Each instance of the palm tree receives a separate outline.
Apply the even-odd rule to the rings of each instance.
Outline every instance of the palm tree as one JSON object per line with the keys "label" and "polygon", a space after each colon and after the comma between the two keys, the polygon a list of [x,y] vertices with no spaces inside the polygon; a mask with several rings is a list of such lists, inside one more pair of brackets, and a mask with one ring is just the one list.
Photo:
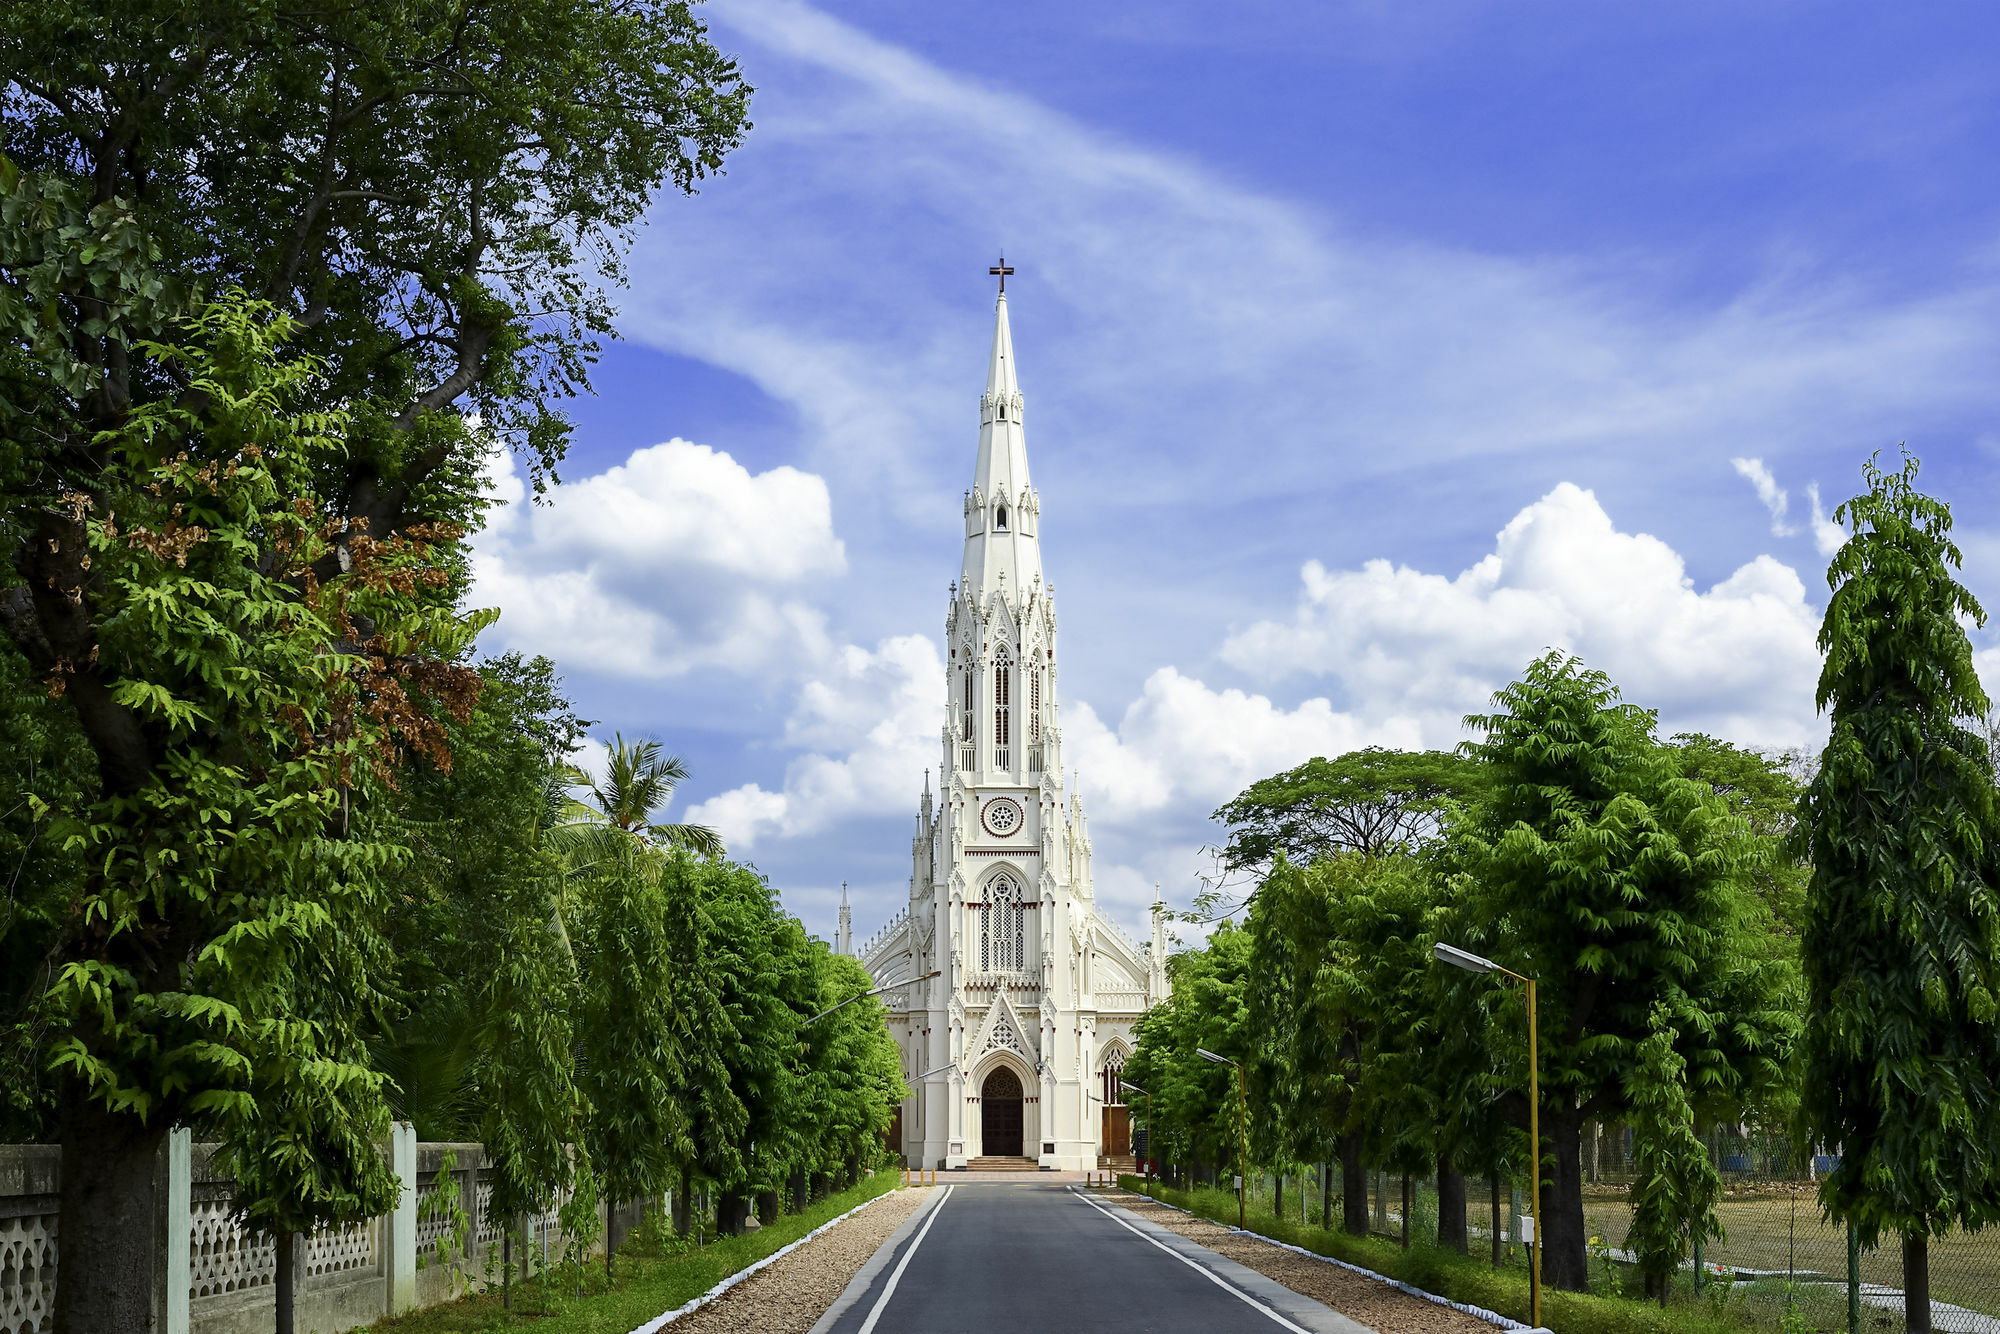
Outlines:
{"label": "palm tree", "polygon": [[572,765],[567,772],[572,785],[586,789],[589,803],[572,801],[563,826],[575,830],[596,829],[621,832],[642,845],[660,845],[685,848],[699,856],[718,857],[725,851],[721,838],[712,828],[696,824],[652,822],[652,812],[670,803],[677,785],[687,779],[688,771],[679,757],[662,754],[659,743],[652,741],[627,742],[617,733],[609,750],[606,775],[601,783]]}

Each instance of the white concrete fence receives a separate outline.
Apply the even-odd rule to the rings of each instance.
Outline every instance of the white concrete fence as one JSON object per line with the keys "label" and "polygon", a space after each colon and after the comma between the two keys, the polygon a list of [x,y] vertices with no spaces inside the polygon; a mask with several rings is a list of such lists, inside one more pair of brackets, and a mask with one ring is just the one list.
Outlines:
{"label": "white concrete fence", "polygon": [[[349,1228],[316,1232],[294,1247],[297,1327],[302,1334],[333,1334],[447,1299],[465,1290],[455,1273],[478,1285],[498,1277],[502,1231],[485,1220],[492,1173],[480,1144],[419,1143],[411,1126],[398,1124],[388,1145],[391,1165],[404,1185],[393,1211]],[[231,1209],[232,1182],[211,1166],[215,1145],[194,1144],[188,1131],[172,1132],[163,1151],[166,1257],[156,1301],[165,1334],[262,1334],[272,1328],[276,1270],[275,1241],[244,1228]],[[0,1146],[0,1334],[45,1334],[53,1318],[59,1229],[60,1149],[52,1145]],[[555,1209],[519,1220],[513,1241],[519,1277],[558,1263],[565,1246]],[[450,1220],[422,1207],[454,1179],[467,1224],[463,1247],[453,1248]],[[640,1220],[642,1206],[628,1204],[610,1218],[622,1235]],[[447,1153],[456,1155],[450,1177],[440,1172]],[[602,1231],[593,1253],[602,1256]]]}

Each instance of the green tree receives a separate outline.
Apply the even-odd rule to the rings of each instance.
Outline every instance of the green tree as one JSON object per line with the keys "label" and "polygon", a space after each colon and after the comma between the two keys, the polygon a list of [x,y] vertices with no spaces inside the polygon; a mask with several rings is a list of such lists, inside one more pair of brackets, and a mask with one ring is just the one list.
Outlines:
{"label": "green tree", "polygon": [[[1297,868],[1282,858],[1265,877],[1251,906],[1247,928],[1253,941],[1250,1022],[1270,1042],[1271,1058],[1260,1066],[1260,1106],[1290,1158],[1325,1161],[1337,1156],[1342,1166],[1343,1226],[1356,1235],[1367,1234],[1365,1167],[1369,1161],[1399,1170],[1427,1171],[1435,1150],[1423,1071],[1432,1023],[1424,991],[1429,970],[1426,920],[1433,896],[1429,879],[1411,856],[1349,852]],[[1451,1197],[1455,1174],[1447,1160],[1440,1191]],[[1462,1234],[1462,1187],[1456,1194]]]}
{"label": "green tree", "polygon": [[1672,1279],[1693,1247],[1724,1234],[1714,1206],[1721,1193],[1720,1175],[1694,1129],[1694,1112],[1687,1085],[1686,1062],[1675,1049],[1676,1034],[1666,1005],[1655,1004],[1647,1036],[1640,1043],[1626,1078],[1629,1123],[1634,1133],[1636,1169],[1630,1192],[1632,1219],[1625,1246],[1634,1253],[1648,1293],[1665,1305]]}
{"label": "green tree", "polygon": [[1332,758],[1315,758],[1294,769],[1254,783],[1212,816],[1232,831],[1221,858],[1227,871],[1264,868],[1281,852],[1296,866],[1305,866],[1320,857],[1343,851],[1377,854],[1434,840],[1448,812],[1478,795],[1483,771],[1465,757],[1449,752],[1405,752],[1371,747]]}
{"label": "green tree", "polygon": [[77,1220],[62,1245],[85,1250],[58,1293],[60,1326],[118,1327],[133,1298],[93,1291],[87,1277],[107,1263],[133,1273],[156,1238],[128,1212],[150,1196],[154,1152],[168,1127],[181,1121],[218,1136],[246,1180],[242,1206],[257,1220],[337,1219],[380,1210],[393,1186],[378,1156],[354,1151],[387,1126],[378,1083],[360,1045],[385,972],[380,927],[388,871],[406,859],[355,807],[382,789],[398,746],[445,759],[435,710],[464,714],[477,679],[454,664],[480,623],[453,617],[432,537],[353,542],[348,571],[324,582],[309,576],[332,537],[311,489],[325,459],[342,451],[342,415],[301,409],[318,367],[280,352],[292,321],[240,297],[202,309],[174,345],[146,343],[144,353],[186,383],[180,401],[144,403],[96,443],[101,469],[69,505],[87,544],[71,568],[84,583],[52,592],[101,618],[86,686],[63,657],[44,664],[52,695],[86,694],[126,719],[152,767],[116,777],[99,751],[101,789],[53,815],[88,871],[65,888],[51,974],[30,979],[41,1058],[56,1075],[67,1211]]}
{"label": "green tree", "polygon": [[1182,1168],[1217,1169],[1226,1181],[1238,1158],[1239,1124],[1237,1074],[1232,1069],[1203,1060],[1196,1052],[1202,1047],[1253,1068],[1264,1055],[1249,1010],[1252,940],[1248,931],[1225,921],[1211,935],[1202,948],[1182,951],[1169,958],[1170,995],[1143,1016],[1135,1029],[1135,1051],[1124,1076],[1149,1092],[1141,1119],[1154,1137],[1155,1155]]}
{"label": "green tree", "polygon": [[[627,237],[662,186],[691,190],[743,136],[748,89],[684,3],[589,0],[414,0],[284,11],[218,0],[59,1],[0,10],[10,163],[0,164],[0,518],[11,574],[0,596],[0,628],[36,678],[54,685],[95,763],[101,797],[84,823],[119,834],[83,844],[99,868],[83,896],[106,904],[57,941],[41,1033],[52,1035],[66,1156],[59,1329],[136,1328],[130,1255],[153,1244],[150,1159],[166,1123],[220,1117],[243,1072],[178,1036],[141,1052],[123,1014],[189,1024],[208,1042],[232,1016],[194,1013],[174,964],[229,933],[157,884],[201,872],[255,924],[274,883],[270,864],[245,855],[216,866],[201,849],[271,836],[290,820],[338,819],[342,842],[381,784],[359,772],[416,740],[462,646],[449,643],[453,528],[475,517],[479,458],[494,436],[526,452],[540,484],[567,439],[560,401],[583,386]],[[287,459],[257,518],[209,513],[269,479],[277,460],[224,453],[233,404],[203,387],[183,350],[194,297],[236,287],[276,305],[314,370],[284,384],[301,436],[332,441]],[[319,853],[349,866],[300,890],[365,884],[360,848]],[[368,587],[399,566],[445,575],[440,585]],[[330,596],[351,604],[344,623],[322,609]],[[187,452],[140,459],[148,441]],[[398,600],[430,609],[413,625]],[[368,893],[340,900],[365,917]]]}
{"label": "green tree", "polygon": [[1816,699],[1831,716],[1831,736],[1800,808],[1800,827],[1812,867],[1803,949],[1807,994],[1801,1139],[1837,1149],[1841,1160],[1821,1185],[1821,1199],[1833,1217],[1850,1220],[1867,1244],[1886,1231],[1903,1239],[1908,1328],[1930,1330],[1927,1239],[1954,1226],[1975,1228],[2000,1218],[2000,907],[1994,900],[2000,840],[1991,757],[1973,723],[1988,711],[1964,626],[1983,623],[1984,611],[1952,574],[1960,563],[1947,506],[1915,489],[1918,462],[1907,455],[1899,471],[1866,465],[1867,490],[1835,511],[1852,535],[1828,568],[1831,595],[1818,643],[1826,656]]}
{"label": "green tree", "polygon": [[[1747,824],[1709,784],[1682,776],[1682,758],[1655,739],[1653,715],[1621,702],[1610,680],[1565,654],[1551,653],[1495,697],[1496,712],[1468,719],[1485,737],[1468,751],[1491,771],[1492,786],[1465,830],[1470,896],[1462,917],[1471,933],[1466,945],[1539,982],[1542,1131],[1552,1156],[1538,1214],[1548,1282],[1580,1291],[1588,1283],[1579,1142],[1582,1126],[1626,1111],[1626,1083],[1658,1003],[1666,1004],[1700,1113],[1736,1112],[1779,1083],[1798,1027],[1796,966],[1763,946],[1777,931],[1768,906],[1753,890],[1760,854]],[[1524,1018],[1511,1006],[1498,1010],[1490,1040],[1517,1060],[1499,1105],[1518,1128],[1527,1126]]]}
{"label": "green tree", "polygon": [[468,719],[450,726],[451,768],[419,762],[401,774],[400,791],[382,810],[412,854],[390,917],[398,1015],[376,1039],[375,1064],[395,1080],[390,1103],[427,1138],[482,1140],[495,1167],[486,1220],[505,1227],[503,1254],[512,1258],[511,1222],[521,1213],[544,1210],[590,1166],[589,1105],[577,1066],[589,1019],[578,963],[558,914],[565,867],[544,842],[550,790],[583,732],[548,661],[507,655],[481,665],[483,690]]}

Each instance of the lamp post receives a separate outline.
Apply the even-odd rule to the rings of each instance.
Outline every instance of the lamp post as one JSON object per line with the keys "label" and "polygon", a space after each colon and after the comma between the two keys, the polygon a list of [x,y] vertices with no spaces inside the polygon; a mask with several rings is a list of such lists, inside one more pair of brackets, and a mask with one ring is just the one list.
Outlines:
{"label": "lamp post", "polygon": [[1247,1159],[1247,1096],[1245,1071],[1241,1064],[1203,1048],[1197,1047],[1197,1054],[1212,1063],[1233,1067],[1238,1074],[1239,1094],[1239,1165],[1238,1182],[1239,1208],[1239,1230],[1247,1227],[1246,1203],[1248,1184]]}
{"label": "lamp post", "polygon": [[1530,1059],[1529,1081],[1531,1156],[1534,1209],[1531,1218],[1530,1254],[1531,1268],[1531,1323],[1541,1327],[1541,1230],[1539,1221],[1542,1210],[1540,1163],[1536,981],[1507,969],[1486,958],[1438,941],[1434,946],[1432,955],[1439,962],[1470,972],[1484,974],[1499,973],[1524,983]]}
{"label": "lamp post", "polygon": [[853,996],[805,1020],[802,1026],[808,1026],[858,1000],[869,997],[941,976],[943,970],[937,970],[930,973],[898,982],[876,987]]}

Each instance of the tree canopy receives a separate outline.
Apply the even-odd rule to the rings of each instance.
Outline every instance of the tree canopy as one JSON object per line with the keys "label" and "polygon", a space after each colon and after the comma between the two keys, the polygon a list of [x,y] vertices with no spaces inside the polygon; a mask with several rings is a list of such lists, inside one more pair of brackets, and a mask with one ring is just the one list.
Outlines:
{"label": "tree canopy", "polygon": [[1833,1216],[1849,1219],[1867,1242],[1886,1232],[1905,1238],[1911,1329],[1930,1327],[1923,1241],[1950,1226],[1978,1227],[2000,1217],[2000,848],[1991,753],[1974,725],[1988,710],[1964,626],[1983,623],[1984,611],[1953,574],[1960,564],[1947,507],[1916,489],[1918,462],[1908,457],[1897,471],[1867,465],[1867,490],[1835,511],[1852,535],[1827,570],[1832,591],[1819,639],[1824,661],[1817,702],[1831,717],[1831,736],[1799,809],[1799,830],[1812,866],[1803,941],[1807,992],[1801,1129],[1807,1140],[1839,1149],[1840,1161],[1822,1184],[1821,1197]]}
{"label": "tree canopy", "polygon": [[1294,769],[1256,782],[1215,812],[1213,818],[1231,828],[1221,859],[1226,870],[1242,870],[1266,867],[1281,853],[1297,867],[1339,850],[1378,854],[1396,847],[1413,847],[1438,836],[1448,811],[1476,796],[1483,776],[1477,766],[1453,752],[1407,752],[1370,747],[1333,758],[1317,757]]}

